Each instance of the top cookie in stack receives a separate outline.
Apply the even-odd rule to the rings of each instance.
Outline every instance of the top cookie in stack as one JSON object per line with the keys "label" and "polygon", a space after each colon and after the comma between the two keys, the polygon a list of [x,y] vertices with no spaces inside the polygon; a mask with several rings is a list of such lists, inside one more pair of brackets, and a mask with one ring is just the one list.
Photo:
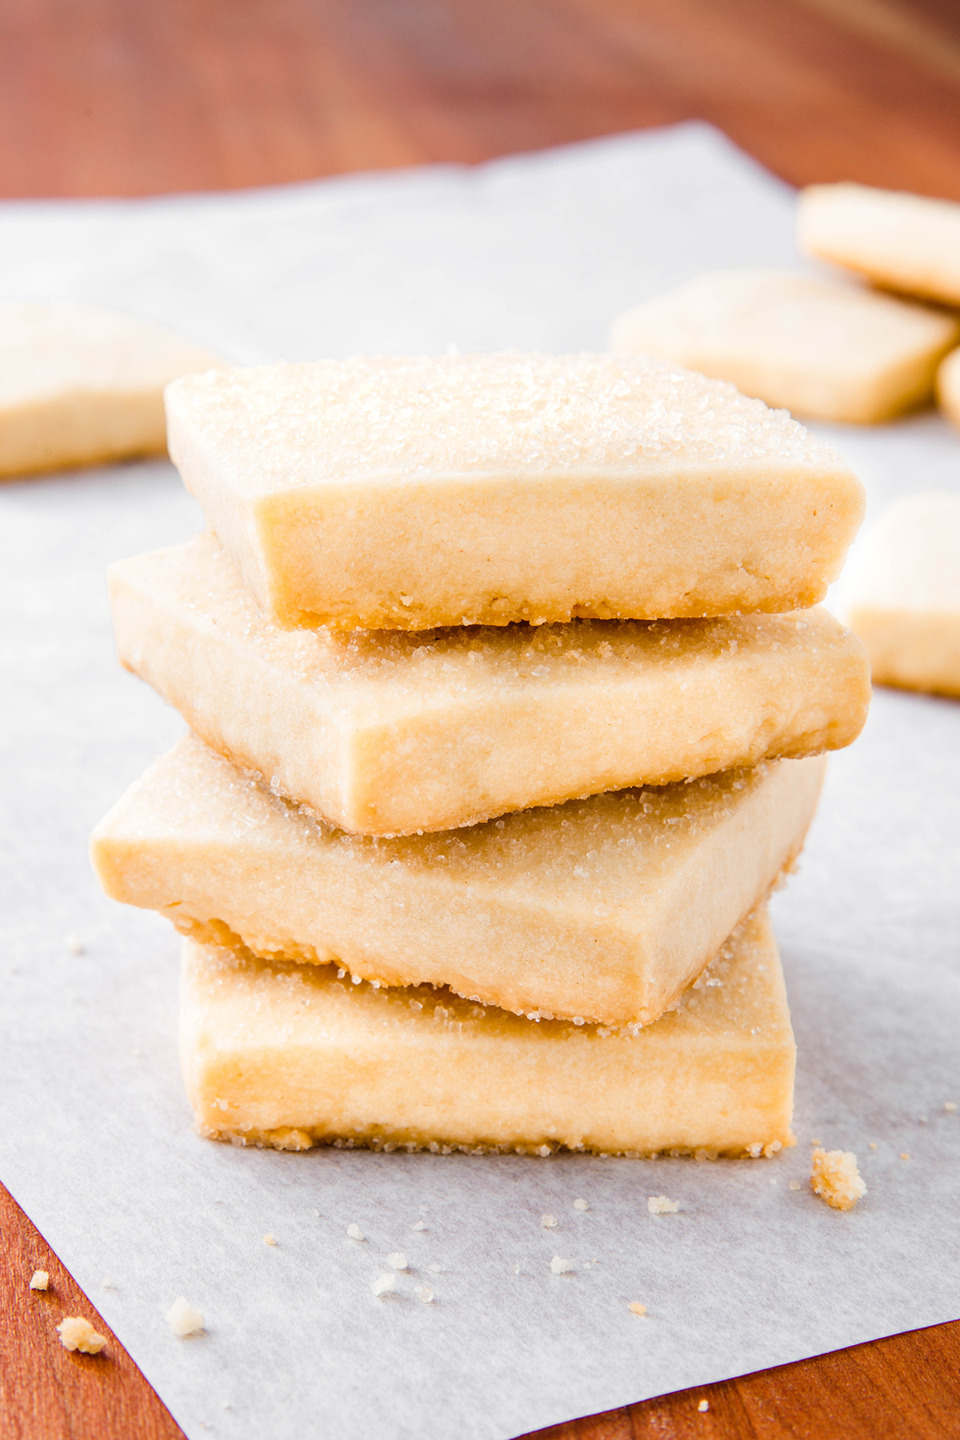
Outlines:
{"label": "top cookie in stack", "polygon": [[[788,1142],[794,1060],[775,948],[764,921],[726,949],[731,1008],[704,1025],[701,1004],[682,998],[797,854],[816,804],[822,763],[809,757],[851,742],[862,726],[870,690],[862,646],[816,604],[840,568],[863,511],[861,485],[839,460],[787,416],[732,388],[645,357],[487,355],[443,359],[357,359],[224,372],[178,381],[168,389],[169,446],[189,489],[198,495],[213,535],[113,567],[111,588],[121,660],[181,710],[198,736],[233,765],[208,755],[195,740],[158,762],[100,826],[93,853],[107,890],[163,912],[205,945],[188,950],[185,1068],[201,1128],[207,1132],[284,1144],[284,1135],[397,1143],[578,1144],[641,1151],[666,1145],[741,1151]],[[624,1091],[611,1112],[600,1096],[548,1124],[545,1087],[565,1071],[566,1023],[625,1026]],[[339,960],[355,979],[393,986],[445,983],[472,1002],[509,1008],[529,1017],[514,1034],[483,1010],[465,1013],[398,992],[383,1007],[318,975],[316,962]],[[463,1112],[455,1065],[466,1062],[436,1045],[478,1045],[487,1067],[480,1091]],[[694,1005],[655,1081],[650,1069],[676,1003]],[[415,1119],[404,1108],[412,1056],[430,1056]],[[497,1107],[519,1082],[523,1103],[508,1121]],[[509,1068],[548,1065],[532,1090]],[[547,1060],[539,1019],[561,1026]],[[668,1087],[685,1099],[672,1108],[653,1097]],[[403,1033],[403,1058],[383,1041]]]}
{"label": "top cookie in stack", "polygon": [[[862,488],[848,469],[793,421],[725,385],[642,357],[508,355],[325,362],[213,373],[168,387],[170,450],[221,543],[210,537],[115,566],[112,585],[121,660],[157,687],[210,745],[342,830],[385,835],[447,829],[534,806],[638,784],[658,784],[849,744],[863,721],[862,653],[825,613],[779,615],[818,601],[838,572],[862,513]],[[570,622],[573,617],[725,617],[682,624]],[[315,627],[284,632],[294,619]]]}
{"label": "top cookie in stack", "polygon": [[168,447],[187,485],[267,617],[276,625],[415,630],[458,625],[563,622],[576,618],[654,619],[787,611],[816,604],[837,575],[863,512],[863,490],[845,465],[790,418],[713,381],[650,357],[503,355],[294,363],[187,378],[167,388]]}

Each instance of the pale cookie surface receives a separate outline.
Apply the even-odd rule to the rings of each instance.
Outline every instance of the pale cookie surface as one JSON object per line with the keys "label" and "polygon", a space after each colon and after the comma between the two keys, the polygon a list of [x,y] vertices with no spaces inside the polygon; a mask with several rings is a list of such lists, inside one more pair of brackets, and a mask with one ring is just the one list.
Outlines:
{"label": "pale cookie surface", "polygon": [[944,352],[960,338],[960,325],[951,317],[851,284],[790,272],[734,271],[706,275],[621,315],[611,330],[611,348],[621,352],[648,351],[708,375],[731,381],[745,394],[807,417],[858,423],[876,423],[931,399],[937,365]]}
{"label": "pale cookie surface", "polygon": [[868,648],[875,682],[960,697],[960,495],[933,492],[897,500],[866,534],[851,568],[848,607],[849,620]]}
{"label": "pale cookie surface", "polygon": [[883,286],[954,305],[960,304],[960,204],[853,184],[814,185],[800,192],[799,237],[801,248],[809,254],[859,272]]}
{"label": "pale cookie surface", "polygon": [[514,1011],[620,1023],[653,1021],[701,971],[739,921],[761,900],[799,851],[815,809],[825,764],[824,759],[784,760],[662,789],[620,791],[450,832],[390,840],[349,836],[324,826],[245,777],[191,736],[155,763],[97,827],[92,840],[92,859],[107,893],[119,900],[159,910],[194,938],[240,945],[268,958],[333,962],[366,979],[393,985],[429,981]]}
{"label": "pale cookie surface", "polygon": [[170,448],[186,484],[266,613],[279,624],[420,630],[443,625],[716,615],[746,610],[784,611],[816,603],[839,570],[862,513],[862,487],[837,456],[791,420],[721,384],[649,357],[500,355],[435,358],[372,358],[279,365],[183,379],[166,391]]}
{"label": "pale cookie surface", "polygon": [[202,1135],[296,1150],[321,1142],[402,1146],[526,1149],[546,1153],[557,1147],[647,1154],[664,1150],[761,1155],[790,1144],[795,1050],[777,948],[763,909],[722,949],[703,984],[684,992],[676,1010],[637,1034],[555,1021],[532,1021],[470,1003],[429,987],[387,990],[353,985],[329,967],[273,964],[185,941],[181,993],[181,1056],[186,1088]]}
{"label": "pale cookie surface", "polygon": [[284,631],[268,624],[210,535],[112,566],[110,588],[121,662],[157,688],[209,744],[289,797],[307,803],[329,822],[354,833],[398,834],[453,828],[503,813],[639,783],[661,783],[747,764],[775,755],[797,756],[847,745],[860,732],[869,698],[868,667],[860,642],[822,610],[779,616],[755,615],[700,622],[577,622],[539,627],[455,628],[412,635],[395,632]]}
{"label": "pale cookie surface", "polygon": [[59,303],[10,303],[0,305],[0,476],[7,477],[145,454],[162,454],[166,450],[163,387],[174,378],[223,364],[220,358],[175,334],[128,316],[63,302]]}

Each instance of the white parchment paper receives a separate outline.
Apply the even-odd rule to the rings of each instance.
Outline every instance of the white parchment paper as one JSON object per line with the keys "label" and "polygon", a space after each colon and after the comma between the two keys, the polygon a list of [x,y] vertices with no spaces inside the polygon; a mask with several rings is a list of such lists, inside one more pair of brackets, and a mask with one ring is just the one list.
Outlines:
{"label": "white parchment paper", "polygon": [[[127,784],[182,731],[180,719],[115,664],[102,573],[109,559],[189,536],[200,520],[170,466],[156,462],[0,487],[3,845],[0,971],[0,1175],[107,1318],[190,1437],[498,1440],[564,1419],[957,1316],[960,1118],[943,1104],[960,1098],[960,705],[880,692],[863,739],[836,758],[800,874],[774,904],[800,1052],[795,1149],[772,1162],[383,1155],[329,1150],[294,1156],[218,1147],[194,1137],[178,1079],[175,1036],[178,940],[159,918],[102,899],[86,861],[86,833]],[[0,290],[8,296],[84,298],[169,323],[243,361],[373,351],[515,347],[599,348],[617,310],[710,267],[794,264],[792,194],[705,127],[689,126],[496,163],[472,172],[448,167],[247,194],[131,203],[17,204],[0,208]],[[960,436],[929,414],[877,431],[829,431],[866,480],[874,508],[909,489],[960,488]],[[870,1192],[852,1214],[829,1211],[806,1187],[811,1138],[856,1151]],[[207,1334],[179,1342],[162,1317],[180,1293],[205,1313]],[[376,1300],[370,1285],[397,1249],[410,1260],[396,1294]],[[662,1193],[681,1201],[678,1214],[651,1218],[645,1199]],[[555,1254],[573,1261],[574,1274],[550,1274]]]}

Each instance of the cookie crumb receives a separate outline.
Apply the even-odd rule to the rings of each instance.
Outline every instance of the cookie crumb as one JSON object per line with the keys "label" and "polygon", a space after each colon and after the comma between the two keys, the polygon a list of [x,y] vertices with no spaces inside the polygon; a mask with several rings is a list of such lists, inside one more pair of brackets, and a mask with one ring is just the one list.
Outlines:
{"label": "cookie crumb", "polygon": [[408,1269],[408,1264],[407,1257],[401,1252],[392,1252],[385,1257],[387,1262],[395,1271],[404,1271]]}
{"label": "cookie crumb", "polygon": [[85,948],[79,937],[71,933],[65,937],[64,944],[67,951],[72,954],[78,956],[84,953]]}
{"label": "cookie crumb", "polygon": [[843,1211],[850,1210],[867,1191],[858,1169],[856,1156],[853,1152],[833,1151],[827,1152],[819,1148],[812,1154],[811,1186],[816,1194],[832,1207]]}
{"label": "cookie crumb", "polygon": [[788,1188],[792,1191],[798,1191],[801,1189],[801,1185],[799,1181],[794,1179],[789,1181],[789,1185]]}
{"label": "cookie crumb", "polygon": [[560,1256],[554,1256],[550,1263],[550,1269],[553,1274],[558,1275],[573,1273],[575,1269],[573,1262],[568,1259],[561,1258]]}
{"label": "cookie crumb", "polygon": [[872,1151],[876,1151],[878,1148],[878,1142],[869,1142],[869,1149]]}
{"label": "cookie crumb", "polygon": [[396,1290],[396,1277],[392,1274],[382,1274],[373,1282],[372,1289],[374,1295],[378,1297]]}
{"label": "cookie crumb", "polygon": [[93,1355],[99,1354],[107,1343],[107,1338],[97,1332],[87,1318],[76,1316],[67,1316],[56,1328],[60,1336],[61,1343],[65,1349]]}
{"label": "cookie crumb", "polygon": [[904,1161],[910,1160],[911,1157],[909,1152],[900,1152],[899,1158]]}
{"label": "cookie crumb", "polygon": [[541,1227],[546,1228],[553,1228],[557,1226],[557,1220],[553,1215],[545,1214],[541,1218]]}
{"label": "cookie crumb", "polygon": [[428,1286],[420,1286],[415,1292],[422,1303],[427,1304],[431,1303],[434,1298],[434,1292]]}
{"label": "cookie crumb", "polygon": [[698,1412],[703,1413],[709,1411],[709,1403],[706,1399],[702,1399],[698,1404]]}
{"label": "cookie crumb", "polygon": [[639,1301],[629,1302],[628,1310],[635,1315],[642,1316],[647,1314],[647,1309],[646,1305]]}
{"label": "cookie crumb", "polygon": [[47,1291],[49,1283],[49,1272],[39,1269],[34,1271],[29,1284],[29,1289],[37,1291]]}
{"label": "cookie crumb", "polygon": [[346,1228],[346,1233],[348,1237],[356,1241],[363,1241],[365,1238],[364,1234],[357,1224],[352,1223]]}
{"label": "cookie crumb", "polygon": [[583,1212],[588,1211],[590,1207],[585,1199],[579,1198],[573,1201],[573,1205],[576,1210]]}
{"label": "cookie crumb", "polygon": [[672,1200],[665,1196],[661,1195],[656,1197],[648,1197],[647,1204],[648,1212],[652,1215],[658,1215],[676,1213],[679,1209],[679,1201]]}
{"label": "cookie crumb", "polygon": [[421,1220],[412,1225],[412,1230],[416,1232],[422,1232],[427,1230],[427,1224]]}
{"label": "cookie crumb", "polygon": [[956,1111],[957,1107],[956,1102],[950,1101],[945,1101],[943,1107],[944,1111],[952,1113]]}
{"label": "cookie crumb", "polygon": [[190,1305],[184,1297],[178,1297],[168,1311],[166,1317],[167,1322],[172,1332],[179,1337],[183,1338],[203,1331],[205,1327],[204,1318],[201,1312]]}
{"label": "cookie crumb", "polygon": [[263,1244],[270,1247],[276,1247],[277,1242],[274,1236],[269,1232],[263,1235]]}

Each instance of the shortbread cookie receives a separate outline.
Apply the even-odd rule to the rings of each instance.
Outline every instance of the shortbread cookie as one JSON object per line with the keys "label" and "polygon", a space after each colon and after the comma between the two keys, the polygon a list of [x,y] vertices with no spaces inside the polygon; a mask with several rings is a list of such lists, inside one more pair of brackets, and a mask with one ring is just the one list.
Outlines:
{"label": "shortbread cookie", "polygon": [[931,399],[937,365],[945,351],[960,339],[960,323],[945,314],[887,296],[862,286],[797,273],[744,271],[710,274],[621,315],[611,330],[611,346],[616,352],[651,352],[703,373],[733,382],[742,392],[807,417],[857,423],[876,423]]}
{"label": "shortbread cookie", "polygon": [[759,902],[799,852],[818,799],[825,759],[784,760],[659,789],[623,790],[448,833],[385,840],[333,831],[268,792],[190,736],[154,764],[93,831],[92,858],[104,888],[115,899],[161,911],[181,930],[199,939],[241,944],[262,956],[338,964],[357,976],[393,986],[429,981],[510,1010],[618,1023],[653,1021],[699,973],[737,923]]}
{"label": "shortbread cookie", "polygon": [[901,499],[889,508],[863,539],[851,571],[848,607],[849,619],[868,648],[875,682],[911,689],[960,696],[960,494],[928,493]]}
{"label": "shortbread cookie", "polygon": [[184,946],[181,1010],[181,1056],[186,1087],[200,1133],[212,1138],[298,1150],[326,1142],[387,1148],[495,1148],[547,1154],[559,1147],[646,1155],[662,1151],[761,1155],[790,1146],[795,1051],[778,952],[764,909],[727,942],[699,985],[686,991],[673,1013],[636,1032],[545,1020],[537,1023],[427,987],[387,989],[353,985],[331,968],[274,963],[187,941]]}
{"label": "shortbread cookie", "polygon": [[936,381],[937,397],[940,407],[955,425],[960,426],[960,349],[955,349],[943,360],[939,368]]}
{"label": "shortbread cookie", "polygon": [[720,384],[648,357],[501,355],[436,358],[371,358],[269,366],[183,379],[166,391],[171,455],[265,613],[278,624],[419,630],[440,626],[603,618],[699,617],[742,611],[785,611],[817,603],[837,573],[862,516],[862,487],[838,457],[794,422]]}
{"label": "shortbread cookie", "polygon": [[223,363],[217,356],[176,335],[131,317],[68,303],[12,303],[0,305],[0,478],[141,455],[164,453],[166,447],[163,388],[171,380],[186,373],[207,370]]}
{"label": "shortbread cookie", "polygon": [[812,186],[800,192],[799,241],[806,253],[861,273],[883,286],[954,305],[960,304],[960,204],[846,183]]}
{"label": "shortbread cookie", "polygon": [[453,628],[425,633],[283,631],[267,623],[212,536],[122,562],[111,568],[110,583],[119,654],[123,664],[154,685],[208,743],[285,795],[310,805],[327,821],[349,831],[390,835],[451,828],[523,808],[642,783],[665,783],[779,755],[798,756],[849,744],[863,724],[869,699],[869,672],[862,645],[824,611],[657,623],[580,621],[551,627]]}

